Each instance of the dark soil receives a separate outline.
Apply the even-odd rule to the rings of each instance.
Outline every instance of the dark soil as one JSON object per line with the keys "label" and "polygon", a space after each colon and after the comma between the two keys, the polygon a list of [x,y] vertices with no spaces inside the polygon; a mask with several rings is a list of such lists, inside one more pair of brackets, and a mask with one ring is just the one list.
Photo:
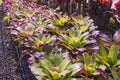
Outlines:
{"label": "dark soil", "polygon": [[3,21],[4,14],[2,5],[0,8],[0,80],[22,80],[21,71],[20,71],[18,66],[17,68],[18,55],[16,53],[15,49],[13,45],[13,41],[12,41],[10,36],[11,36],[9,33],[9,31],[7,27],[7,22]]}
{"label": "dark soil", "polygon": [[17,46],[14,41],[12,41],[10,33],[9,35],[10,30],[6,27],[9,26],[6,24],[9,24],[5,21],[3,21],[4,14],[5,12],[4,13],[3,8],[4,7],[0,6],[0,80],[36,80],[34,76],[31,72],[29,68],[28,67],[27,59],[28,57],[26,56],[22,59],[18,67],[19,59],[19,55],[20,51],[18,47]]}

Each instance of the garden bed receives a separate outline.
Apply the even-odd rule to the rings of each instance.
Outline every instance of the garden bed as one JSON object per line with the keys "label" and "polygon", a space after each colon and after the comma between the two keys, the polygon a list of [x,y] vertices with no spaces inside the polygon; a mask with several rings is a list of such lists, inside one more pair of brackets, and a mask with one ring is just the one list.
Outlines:
{"label": "garden bed", "polygon": [[[111,25],[115,24],[116,20],[115,20],[111,17],[107,25],[109,24],[110,28],[110,29],[104,25],[98,26],[97,28],[94,18],[87,16],[86,17],[73,15],[70,16],[61,12],[59,7],[55,9],[50,8],[46,6],[40,5],[39,5],[35,2],[32,1],[25,3],[21,1],[16,1],[12,0],[14,1],[5,1],[4,6],[5,7],[6,15],[4,18],[5,21],[8,21],[10,31],[12,40],[13,40],[18,43],[16,48],[15,44],[14,47],[18,55],[19,55],[20,67],[20,73],[22,77],[21,79],[24,80],[37,80],[35,79],[42,80],[80,80],[99,80],[99,79],[103,80],[107,80],[111,79],[115,80],[119,80],[120,70],[120,59],[119,61],[120,56],[119,51],[120,48],[119,29],[116,33],[113,38],[114,31],[119,28],[119,27],[113,30],[111,27]],[[1,38],[3,42],[4,42],[3,34]],[[95,18],[97,21],[101,21],[103,19],[97,20],[99,19]],[[99,2],[101,5],[106,6],[101,2]],[[8,49],[5,47],[3,47],[3,50]],[[102,31],[103,26],[106,27]],[[105,33],[109,35],[107,35],[103,34]],[[4,32],[6,33],[5,29]],[[1,32],[3,32],[2,29]],[[100,29],[101,31],[98,30]]]}

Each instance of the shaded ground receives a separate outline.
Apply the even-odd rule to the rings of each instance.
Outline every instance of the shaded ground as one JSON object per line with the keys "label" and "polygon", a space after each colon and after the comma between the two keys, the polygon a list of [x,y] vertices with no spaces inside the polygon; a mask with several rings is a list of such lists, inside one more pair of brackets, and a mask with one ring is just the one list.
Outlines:
{"label": "shaded ground", "polygon": [[28,57],[30,56],[26,56],[22,59],[21,63],[22,75],[22,80],[37,80],[31,72],[29,68],[28,67],[28,63],[25,61],[27,61],[27,57]]}
{"label": "shaded ground", "polygon": [[7,24],[7,23],[3,21],[3,17],[4,15],[2,7],[0,7],[0,80],[22,80],[21,76],[21,72],[18,70],[17,69],[17,65],[16,67],[17,63],[18,57],[15,51],[15,49],[13,45],[13,43],[10,38],[10,34],[9,33],[8,35],[9,31],[6,26],[5,24]]}
{"label": "shaded ground", "polygon": [[17,65],[19,60],[19,56],[18,53],[19,55],[19,50],[15,45],[15,44],[11,39],[11,35],[9,33],[9,29],[7,27],[7,22],[3,21],[4,11],[3,13],[3,9],[4,8],[0,7],[0,80],[36,80],[35,78],[28,67],[28,63],[26,61],[27,57],[25,56],[21,61],[21,63],[19,67]]}

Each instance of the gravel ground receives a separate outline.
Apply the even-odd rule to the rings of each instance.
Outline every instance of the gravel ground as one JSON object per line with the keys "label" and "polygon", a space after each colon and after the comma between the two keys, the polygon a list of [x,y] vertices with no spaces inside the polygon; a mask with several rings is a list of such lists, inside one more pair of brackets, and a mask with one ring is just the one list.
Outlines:
{"label": "gravel ground", "polygon": [[8,24],[4,21],[3,22],[3,17],[4,15],[2,7],[0,7],[0,80],[23,80],[21,74],[20,68],[15,65],[17,65],[18,57],[15,51],[15,49],[13,45],[13,42],[10,37],[9,30],[8,30],[6,25],[4,24]]}
{"label": "gravel ground", "polygon": [[11,39],[11,35],[9,33],[9,29],[7,27],[7,22],[3,21],[4,11],[3,13],[3,8],[4,7],[0,6],[0,80],[36,80],[36,79],[28,67],[28,63],[26,62],[27,60],[27,56],[24,57],[21,61],[20,66],[16,66],[18,65],[19,57],[18,53],[20,52],[20,51],[15,44]]}

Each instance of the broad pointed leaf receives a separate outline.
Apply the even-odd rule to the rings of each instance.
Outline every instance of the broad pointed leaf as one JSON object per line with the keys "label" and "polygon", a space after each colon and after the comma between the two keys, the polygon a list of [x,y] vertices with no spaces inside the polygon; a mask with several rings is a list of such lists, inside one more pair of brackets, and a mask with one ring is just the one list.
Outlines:
{"label": "broad pointed leaf", "polygon": [[100,52],[101,56],[105,58],[106,56],[107,58],[107,52],[103,46],[101,45],[99,45]]}
{"label": "broad pointed leaf", "polygon": [[117,45],[112,45],[109,52],[108,57],[109,58],[111,59],[108,61],[108,62],[112,64],[116,64],[117,62],[117,57],[119,49],[119,46]]}
{"label": "broad pointed leaf", "polygon": [[115,70],[110,68],[112,75],[114,79],[115,80],[120,80],[120,76],[119,78],[120,74],[119,76]]}
{"label": "broad pointed leaf", "polygon": [[67,58],[65,59],[60,63],[59,67],[59,71],[61,71],[61,72],[65,70],[70,62],[71,61]]}

